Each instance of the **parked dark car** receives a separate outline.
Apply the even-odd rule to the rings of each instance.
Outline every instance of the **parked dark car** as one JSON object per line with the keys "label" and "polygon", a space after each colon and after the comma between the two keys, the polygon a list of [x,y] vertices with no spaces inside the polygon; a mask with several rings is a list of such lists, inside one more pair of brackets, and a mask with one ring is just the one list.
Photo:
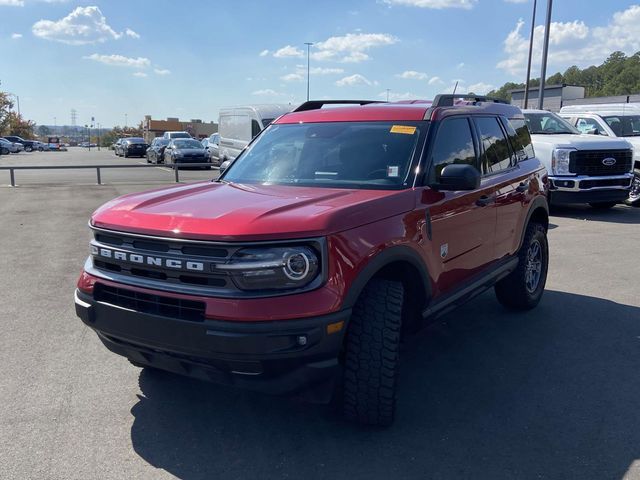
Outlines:
{"label": "parked dark car", "polygon": [[[179,168],[178,163],[208,163],[209,161],[206,151],[200,142],[194,139],[184,139],[180,138],[169,141],[171,142],[166,147],[164,153],[164,163],[167,165],[174,165],[174,168]],[[208,166],[206,168],[210,169],[212,167]]]}
{"label": "parked dark car", "polygon": [[154,163],[156,164],[164,162],[164,152],[170,140],[159,137],[153,140],[151,144],[147,149],[146,154],[147,163]]}
{"label": "parked dark car", "polygon": [[145,157],[148,145],[144,139],[140,137],[131,137],[122,139],[119,143],[117,142],[115,147],[116,155],[126,157],[136,156],[141,158]]}
{"label": "parked dark car", "polygon": [[0,137],[0,155],[7,155],[12,152],[13,147],[13,143]]}
{"label": "parked dark car", "polygon": [[19,143],[23,145],[24,149],[26,152],[30,152],[34,150],[34,141],[30,140],[26,140],[18,136],[5,136],[4,138],[9,141],[15,143]]}

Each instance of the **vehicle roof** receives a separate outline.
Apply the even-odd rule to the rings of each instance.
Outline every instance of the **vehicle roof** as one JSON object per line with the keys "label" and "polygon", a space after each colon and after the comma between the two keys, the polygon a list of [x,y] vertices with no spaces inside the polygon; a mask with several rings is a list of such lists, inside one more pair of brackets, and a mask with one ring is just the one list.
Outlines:
{"label": "vehicle roof", "polygon": [[610,104],[599,104],[575,105],[565,106],[561,108],[560,113],[563,114],[577,113],[584,114],[619,114],[623,113],[636,114],[640,113],[640,104],[626,103],[612,103]]}
{"label": "vehicle roof", "polygon": [[523,114],[530,113],[539,113],[544,114],[553,113],[555,113],[550,111],[541,109],[523,109],[522,112]]}
{"label": "vehicle roof", "polygon": [[448,106],[431,108],[433,102],[429,100],[411,100],[407,101],[382,103],[370,103],[365,105],[349,106],[341,106],[287,113],[273,123],[283,124],[327,122],[408,121],[419,121],[427,119],[434,121],[454,115],[470,115],[487,114],[504,115],[510,118],[522,118],[521,110],[515,106],[501,103],[483,102],[457,101],[454,106]]}
{"label": "vehicle roof", "polygon": [[270,118],[274,118],[291,111],[296,107],[295,105],[283,104],[257,104],[253,105],[241,105],[221,108],[219,114],[221,115],[230,113],[237,110],[249,110],[264,118],[268,117]]}

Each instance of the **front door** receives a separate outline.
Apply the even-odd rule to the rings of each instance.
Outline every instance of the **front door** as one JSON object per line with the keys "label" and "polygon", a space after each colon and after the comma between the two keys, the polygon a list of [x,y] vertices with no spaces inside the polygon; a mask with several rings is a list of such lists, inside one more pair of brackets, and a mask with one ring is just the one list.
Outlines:
{"label": "front door", "polygon": [[[437,293],[445,293],[453,287],[479,271],[493,260],[493,247],[496,227],[495,188],[491,183],[483,180],[479,189],[472,191],[438,191],[425,186],[417,208],[424,211],[425,218],[424,247],[427,251],[425,256],[431,259],[429,267],[436,280]],[[471,130],[470,120],[466,117],[454,117],[443,120],[438,127],[434,143],[426,163],[429,169],[426,173],[426,184],[438,183],[440,173],[446,165],[467,163],[478,167],[479,152]]]}

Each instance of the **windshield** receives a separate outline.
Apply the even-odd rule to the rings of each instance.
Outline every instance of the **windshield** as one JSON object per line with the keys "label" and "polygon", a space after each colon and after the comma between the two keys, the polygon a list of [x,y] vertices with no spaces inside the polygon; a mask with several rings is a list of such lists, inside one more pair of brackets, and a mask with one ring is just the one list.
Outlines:
{"label": "windshield", "polygon": [[133,137],[126,140],[129,143],[145,143],[144,139],[142,138]]}
{"label": "windshield", "polygon": [[173,144],[176,148],[181,149],[202,149],[203,147],[201,143],[195,140],[191,139],[187,140],[187,139],[182,140],[182,139],[178,140],[174,140]]}
{"label": "windshield", "polygon": [[174,139],[179,138],[185,138],[187,139],[192,138],[188,133],[178,132],[174,133],[170,133],[170,138]]}
{"label": "windshield", "polygon": [[271,184],[348,188],[400,188],[406,186],[414,153],[424,122],[404,122],[397,124],[378,122],[341,122],[329,123],[272,125],[242,154],[238,157],[222,178],[225,182]]}
{"label": "windshield", "polygon": [[629,136],[640,136],[640,115],[627,115],[623,116],[607,116],[603,117],[616,136],[628,137]]}
{"label": "windshield", "polygon": [[525,118],[531,134],[577,134],[581,133],[577,129],[570,125],[567,121],[555,114],[550,112],[545,112],[543,113],[524,113]]}

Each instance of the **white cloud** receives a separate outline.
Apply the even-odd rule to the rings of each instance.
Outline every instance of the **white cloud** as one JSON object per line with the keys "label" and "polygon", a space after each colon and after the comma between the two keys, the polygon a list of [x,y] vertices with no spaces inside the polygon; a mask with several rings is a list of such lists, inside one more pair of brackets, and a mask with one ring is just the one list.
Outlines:
{"label": "white cloud", "polygon": [[115,54],[109,55],[100,55],[95,53],[91,55],[82,57],[85,59],[96,61],[110,66],[129,67],[142,69],[148,67],[152,64],[148,58],[141,57],[133,58]]}
{"label": "white cloud", "polygon": [[22,34],[18,33],[13,33],[11,36],[12,39],[20,39],[24,36]]}
{"label": "white cloud", "polygon": [[472,92],[476,94],[483,95],[496,88],[494,85],[485,83],[484,82],[480,82],[475,84],[470,85],[465,89],[469,92]]}
{"label": "white cloud", "polygon": [[340,87],[349,86],[354,86],[365,85],[369,86],[377,84],[377,82],[370,82],[367,78],[360,74],[352,74],[354,75],[347,76],[335,82],[336,86]]}
{"label": "white cloud", "polygon": [[392,35],[380,33],[350,33],[343,36],[335,36],[314,45],[314,51],[311,57],[316,60],[325,61],[329,60],[334,61],[340,61],[350,63],[356,63],[364,61],[370,58],[366,52],[373,48],[395,44],[399,40]]}
{"label": "white cloud", "polygon": [[285,94],[276,91],[272,89],[261,89],[259,90],[253,91],[251,94],[255,96],[273,96],[271,97],[278,96],[284,96]]}
{"label": "white cloud", "polygon": [[313,75],[324,75],[339,74],[344,73],[344,69],[340,68],[330,68],[316,67],[312,67],[310,70],[310,74]]}
{"label": "white cloud", "polygon": [[260,52],[259,56],[263,57],[267,56],[270,52],[268,49],[265,49]]}
{"label": "white cloud", "polygon": [[304,76],[302,74],[298,73],[291,73],[280,77],[283,81],[287,82],[300,81],[304,80]]}
{"label": "white cloud", "polygon": [[[583,67],[604,61],[611,52],[619,50],[631,55],[640,49],[640,5],[634,5],[625,10],[614,13],[606,26],[590,27],[582,21],[576,20],[569,22],[552,22],[550,32],[550,45],[548,63],[549,69],[565,69],[572,65]],[[521,76],[525,72],[528,53],[529,40],[524,21],[520,20],[504,40],[503,47],[505,58],[496,65],[511,74]],[[533,71],[539,71],[544,33],[544,25],[539,25],[534,29]]]}
{"label": "white cloud", "polygon": [[393,5],[410,6],[414,7],[434,9],[459,8],[466,9],[471,9],[477,2],[477,0],[384,0],[386,4]]}
{"label": "white cloud", "polygon": [[132,74],[135,77],[139,77],[144,78],[148,77],[148,74],[144,72],[136,72]]}
{"label": "white cloud", "polygon": [[300,49],[296,47],[289,45],[285,45],[287,46],[281,48],[275,52],[274,52],[273,56],[277,58],[288,58],[295,57],[297,58],[304,57],[304,52]]}
{"label": "white cloud", "polygon": [[165,76],[171,74],[171,71],[167,69],[154,68],[154,73],[161,76]]}
{"label": "white cloud", "polygon": [[440,77],[436,76],[434,77],[432,77],[428,82],[429,85],[443,85],[444,83]]}
{"label": "white cloud", "polygon": [[24,0],[0,0],[0,6],[24,6]]}
{"label": "white cloud", "polygon": [[141,38],[140,37],[140,35],[136,32],[129,28],[128,27],[125,31],[125,35],[132,38],[137,39]]}
{"label": "white cloud", "polygon": [[428,75],[425,73],[412,70],[408,70],[410,71],[404,71],[403,73],[394,75],[396,76],[396,77],[404,79],[419,80],[424,80],[428,79]]}
{"label": "white cloud", "polygon": [[465,67],[465,63],[464,62],[460,62],[456,67],[458,69],[463,69]]}
{"label": "white cloud", "polygon": [[503,0],[507,3],[520,4],[527,3],[530,1],[528,0]]}
{"label": "white cloud", "polygon": [[32,27],[32,31],[35,36],[43,39],[55,41],[72,45],[83,45],[120,39],[124,35],[131,36],[136,33],[129,29],[124,33],[116,32],[113,28],[108,25],[105,17],[97,6],[89,6],[85,7],[78,7],[65,17],[57,21],[45,20],[39,20]]}

